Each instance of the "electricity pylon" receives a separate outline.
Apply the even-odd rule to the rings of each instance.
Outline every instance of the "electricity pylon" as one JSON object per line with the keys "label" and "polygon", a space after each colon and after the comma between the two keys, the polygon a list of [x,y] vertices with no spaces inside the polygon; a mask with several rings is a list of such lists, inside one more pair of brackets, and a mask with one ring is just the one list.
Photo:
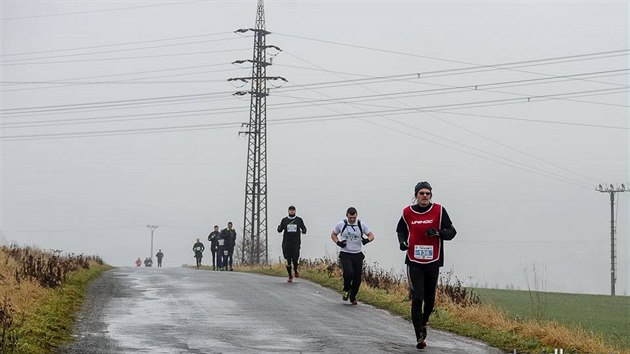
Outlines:
{"label": "electricity pylon", "polygon": [[231,78],[227,81],[240,81],[245,83],[251,80],[251,91],[239,91],[233,94],[242,96],[247,94],[251,95],[249,123],[241,125],[248,129],[238,133],[248,135],[248,149],[245,194],[244,221],[243,226],[242,261],[247,264],[259,264],[268,262],[267,220],[267,160],[266,111],[266,98],[269,93],[267,86],[267,80],[280,80],[286,82],[283,77],[266,77],[266,68],[272,64],[266,60],[266,50],[270,48],[280,51],[278,47],[266,44],[266,35],[271,33],[265,30],[264,5],[263,0],[258,0],[256,23],[256,28],[240,29],[235,33],[245,33],[249,31],[254,32],[254,48],[252,60],[237,60],[233,64],[252,63],[252,77]]}
{"label": "electricity pylon", "polygon": [[615,194],[617,193],[630,191],[624,184],[621,184],[620,187],[614,187],[612,184],[608,186],[604,187],[600,184],[595,190],[601,192],[610,194],[610,207],[611,213],[610,226],[611,248],[611,296],[615,296],[616,272],[616,263],[615,240],[615,235],[616,231],[615,222],[615,212],[614,208],[615,202]]}

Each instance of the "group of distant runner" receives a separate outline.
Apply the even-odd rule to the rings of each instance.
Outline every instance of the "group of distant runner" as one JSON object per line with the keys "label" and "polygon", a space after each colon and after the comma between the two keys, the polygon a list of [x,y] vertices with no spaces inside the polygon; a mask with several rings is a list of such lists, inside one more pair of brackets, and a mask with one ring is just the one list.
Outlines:
{"label": "group of distant runner", "polygon": [[[229,271],[233,271],[233,254],[236,243],[236,232],[233,226],[232,222],[228,222],[227,227],[220,231],[218,225],[214,225],[214,230],[209,234],[207,238],[210,243],[210,248],[212,256],[212,270]],[[205,247],[198,237],[193,247],[193,250],[197,268],[200,268]]]}
{"label": "group of distant runner", "polygon": [[[151,257],[146,257],[144,261],[141,261],[140,257],[139,256],[135,262],[136,266],[137,267],[141,267],[143,263],[145,267],[152,267],[153,265],[153,261]],[[164,256],[164,255],[161,249],[159,249],[158,253],[155,255],[157,259],[158,265],[157,263],[157,267],[162,267],[162,260]]]}

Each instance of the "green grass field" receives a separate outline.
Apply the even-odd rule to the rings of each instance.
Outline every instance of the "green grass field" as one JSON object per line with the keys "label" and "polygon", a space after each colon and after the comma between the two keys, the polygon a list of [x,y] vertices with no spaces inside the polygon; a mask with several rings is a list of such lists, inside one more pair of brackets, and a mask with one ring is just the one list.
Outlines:
{"label": "green grass field", "polygon": [[531,319],[553,320],[559,323],[571,326],[580,326],[597,334],[601,334],[606,340],[630,349],[630,297],[624,296],[591,295],[558,293],[540,293],[524,291],[489,289],[474,289],[484,303],[492,303],[507,312],[510,316]]}

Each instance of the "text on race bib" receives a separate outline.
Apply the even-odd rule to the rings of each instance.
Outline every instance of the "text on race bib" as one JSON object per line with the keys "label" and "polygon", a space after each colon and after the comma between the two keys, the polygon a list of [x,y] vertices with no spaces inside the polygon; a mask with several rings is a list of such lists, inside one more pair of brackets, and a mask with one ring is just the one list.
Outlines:
{"label": "text on race bib", "polygon": [[414,250],[414,257],[415,259],[426,260],[431,260],[433,259],[434,251],[433,246],[417,245],[415,245]]}
{"label": "text on race bib", "polygon": [[297,232],[298,230],[298,225],[296,224],[288,224],[287,227],[287,232]]}
{"label": "text on race bib", "polygon": [[221,246],[223,246],[225,241],[224,239],[219,239],[218,241],[218,245]]}

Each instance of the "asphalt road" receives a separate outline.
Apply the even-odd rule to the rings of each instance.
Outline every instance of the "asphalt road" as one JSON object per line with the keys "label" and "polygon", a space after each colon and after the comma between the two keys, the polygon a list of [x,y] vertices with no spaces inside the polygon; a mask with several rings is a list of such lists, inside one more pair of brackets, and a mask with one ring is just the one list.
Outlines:
{"label": "asphalt road", "polygon": [[92,284],[75,329],[76,342],[59,349],[58,353],[420,353],[465,353],[469,354],[502,353],[482,343],[448,333],[429,329],[428,346],[424,351],[415,349],[414,333],[410,322],[360,302],[356,307],[342,301],[338,293],[301,279],[289,284],[284,278],[234,272],[217,272],[183,268],[117,268],[107,272]]}

